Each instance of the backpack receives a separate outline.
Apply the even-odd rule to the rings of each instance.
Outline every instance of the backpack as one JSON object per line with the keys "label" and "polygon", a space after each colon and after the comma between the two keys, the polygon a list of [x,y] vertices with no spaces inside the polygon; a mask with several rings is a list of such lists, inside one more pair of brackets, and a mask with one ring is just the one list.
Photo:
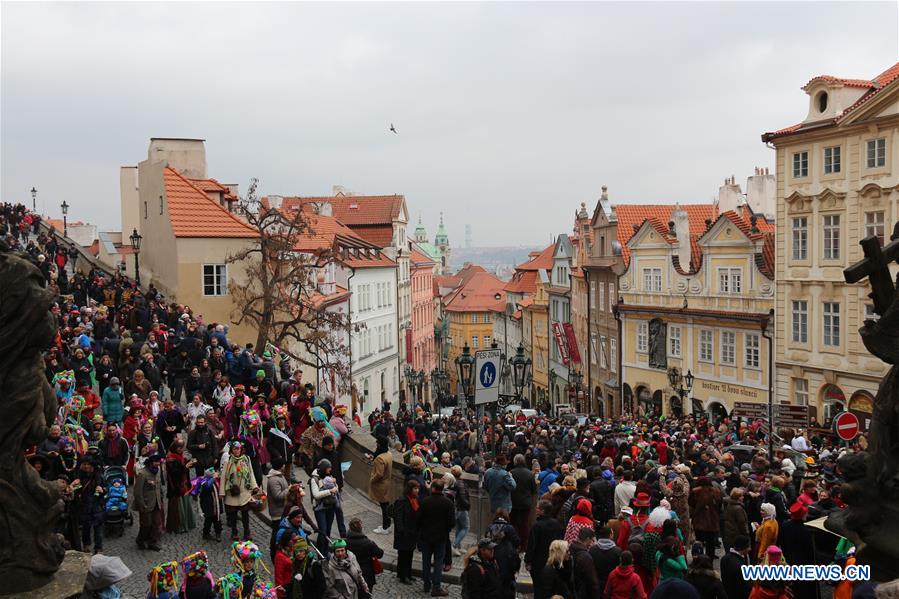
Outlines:
{"label": "backpack", "polygon": [[[471,596],[469,587],[468,572],[469,568],[465,568],[462,573],[460,577],[461,591],[461,598],[466,599]],[[482,576],[484,576],[487,570],[479,563],[475,562],[470,562],[477,566]]]}
{"label": "backpack", "polygon": [[505,540],[505,528],[507,524],[506,522],[495,522],[489,526],[485,534],[485,537],[493,542],[497,545],[501,545]]}
{"label": "backpack", "polygon": [[629,519],[630,531],[629,529],[628,545],[635,543],[642,544],[645,531],[645,525],[646,521],[640,524],[635,524],[634,519]]}

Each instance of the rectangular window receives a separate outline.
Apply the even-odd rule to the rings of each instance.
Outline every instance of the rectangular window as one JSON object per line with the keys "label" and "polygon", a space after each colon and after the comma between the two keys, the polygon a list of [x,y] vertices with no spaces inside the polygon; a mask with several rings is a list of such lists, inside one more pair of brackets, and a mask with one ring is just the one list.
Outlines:
{"label": "rectangular window", "polygon": [[648,350],[648,322],[639,322],[637,325],[637,352],[646,353]]}
{"label": "rectangular window", "polygon": [[835,174],[841,172],[841,148],[839,145],[834,147],[828,147],[824,148],[824,174]]}
{"label": "rectangular window", "polygon": [[801,152],[797,152],[793,154],[793,178],[800,178],[808,176],[808,151],[803,151]]}
{"label": "rectangular window", "polygon": [[484,338],[484,347],[487,348],[491,347],[491,336],[489,335],[485,335]]}
{"label": "rectangular window", "polygon": [[823,216],[824,253],[824,260],[836,260],[840,259],[840,215],[836,214],[832,214]]}
{"label": "rectangular window", "polygon": [[741,293],[741,289],[742,269],[738,268],[718,268],[719,282],[719,293]]}
{"label": "rectangular window", "polygon": [[873,236],[877,237],[882,247],[885,241],[884,237],[885,233],[884,220],[884,211],[865,212],[865,237]]}
{"label": "rectangular window", "polygon": [[760,364],[760,338],[758,334],[752,333],[746,333],[744,338],[745,344],[745,367],[748,368],[758,369]]}
{"label": "rectangular window", "polygon": [[478,336],[472,336],[472,348],[478,348],[479,346],[479,340]]}
{"label": "rectangular window", "polygon": [[203,296],[224,296],[227,292],[227,266],[224,264],[207,264],[203,266]]}
{"label": "rectangular window", "polygon": [[662,275],[661,268],[643,268],[644,291],[651,292],[662,292]]}
{"label": "rectangular window", "polygon": [[837,302],[823,302],[823,343],[828,346],[837,347],[840,345],[840,304]]}
{"label": "rectangular window", "polygon": [[609,312],[613,311],[613,307],[617,300],[615,299],[616,295],[615,290],[615,283],[610,281],[609,286]]}
{"label": "rectangular window", "polygon": [[808,381],[805,379],[794,379],[794,403],[797,405],[804,406],[808,405]]}
{"label": "rectangular window", "polygon": [[610,341],[610,372],[617,372],[617,340],[615,337],[611,337],[609,341]]}
{"label": "rectangular window", "polygon": [[478,314],[476,313],[472,313],[471,316],[471,322],[473,323],[477,323],[478,321]]}
{"label": "rectangular window", "polygon": [[880,319],[880,315],[876,313],[873,304],[865,304],[864,320],[871,320],[876,321]]}
{"label": "rectangular window", "polygon": [[866,143],[866,164],[867,168],[876,168],[885,166],[886,150],[886,138],[878,138],[880,139],[868,140]]}
{"label": "rectangular window", "polygon": [[[591,301],[594,306],[598,306],[596,299],[596,281],[591,281],[590,286],[590,297]],[[601,306],[598,308],[601,310]]]}
{"label": "rectangular window", "polygon": [[794,260],[807,260],[808,233],[808,221],[807,217],[797,217],[792,219],[792,256]]}
{"label": "rectangular window", "polygon": [[735,356],[736,336],[734,332],[730,331],[721,331],[721,364],[734,365],[735,363]]}
{"label": "rectangular window", "polygon": [[669,357],[681,358],[681,326],[670,325],[668,328],[669,346]]}
{"label": "rectangular window", "polygon": [[713,363],[713,332],[708,329],[700,329],[699,356],[699,360],[705,362]]}
{"label": "rectangular window", "polygon": [[807,343],[808,337],[808,309],[806,300],[794,300],[792,303],[792,340],[796,343]]}
{"label": "rectangular window", "polygon": [[600,355],[600,364],[602,368],[607,368],[607,358],[605,349],[606,345],[606,337],[601,335],[600,340],[600,349],[599,347]]}
{"label": "rectangular window", "polygon": [[601,312],[604,308],[605,302],[605,293],[604,295],[605,287],[605,283],[601,281],[599,288],[599,301],[598,305]]}
{"label": "rectangular window", "polygon": [[596,334],[591,332],[590,343],[591,341],[591,363],[597,364],[597,353]]}

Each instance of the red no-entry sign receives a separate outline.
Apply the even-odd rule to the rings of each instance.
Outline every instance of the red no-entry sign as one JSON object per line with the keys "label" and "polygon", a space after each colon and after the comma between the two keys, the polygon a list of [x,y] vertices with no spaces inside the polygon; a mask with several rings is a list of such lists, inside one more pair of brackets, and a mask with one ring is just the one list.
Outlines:
{"label": "red no-entry sign", "polygon": [[852,412],[842,412],[835,417],[834,422],[834,429],[837,436],[842,440],[847,442],[854,440],[859,433],[860,429],[860,424],[858,419]]}

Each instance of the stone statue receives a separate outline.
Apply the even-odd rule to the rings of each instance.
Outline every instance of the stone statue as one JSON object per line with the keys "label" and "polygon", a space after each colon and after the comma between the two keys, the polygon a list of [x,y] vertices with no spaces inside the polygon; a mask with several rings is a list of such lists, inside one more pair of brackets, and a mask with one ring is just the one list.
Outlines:
{"label": "stone statue", "polygon": [[39,270],[0,242],[0,346],[3,350],[0,354],[0,512],[0,594],[21,593],[38,588],[48,582],[59,567],[65,555],[61,537],[52,531],[63,509],[58,485],[40,479],[38,473],[25,460],[24,451],[46,438],[56,407],[55,395],[45,377],[42,353],[52,342],[57,333],[56,323],[50,310],[53,299]]}
{"label": "stone statue", "polygon": [[871,353],[892,366],[879,388],[876,396],[866,452],[845,455],[837,462],[845,481],[842,490],[842,497],[849,507],[828,517],[825,527],[852,540],[860,547],[857,555],[859,562],[871,565],[873,579],[883,581],[899,578],[899,299],[888,265],[899,258],[899,223],[897,223],[889,244],[881,249],[879,239],[872,236],[861,241],[866,259],[844,270],[846,282],[855,283],[869,276],[875,310],[881,317],[877,320],[866,320],[859,332],[865,346]]}
{"label": "stone statue", "polygon": [[661,319],[654,319],[649,322],[648,328],[649,330],[649,346],[648,359],[650,367],[667,370],[667,326]]}

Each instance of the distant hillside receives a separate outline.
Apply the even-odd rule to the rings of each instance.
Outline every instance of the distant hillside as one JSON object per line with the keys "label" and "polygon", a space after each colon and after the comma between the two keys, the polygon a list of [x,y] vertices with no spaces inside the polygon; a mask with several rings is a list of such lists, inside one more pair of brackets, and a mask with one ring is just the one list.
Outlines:
{"label": "distant hillside", "polygon": [[510,277],[516,265],[526,261],[530,252],[543,250],[539,247],[519,246],[515,247],[486,247],[452,248],[451,257],[451,266],[453,270],[458,270],[467,262],[475,263],[492,272],[501,278],[506,279]]}

